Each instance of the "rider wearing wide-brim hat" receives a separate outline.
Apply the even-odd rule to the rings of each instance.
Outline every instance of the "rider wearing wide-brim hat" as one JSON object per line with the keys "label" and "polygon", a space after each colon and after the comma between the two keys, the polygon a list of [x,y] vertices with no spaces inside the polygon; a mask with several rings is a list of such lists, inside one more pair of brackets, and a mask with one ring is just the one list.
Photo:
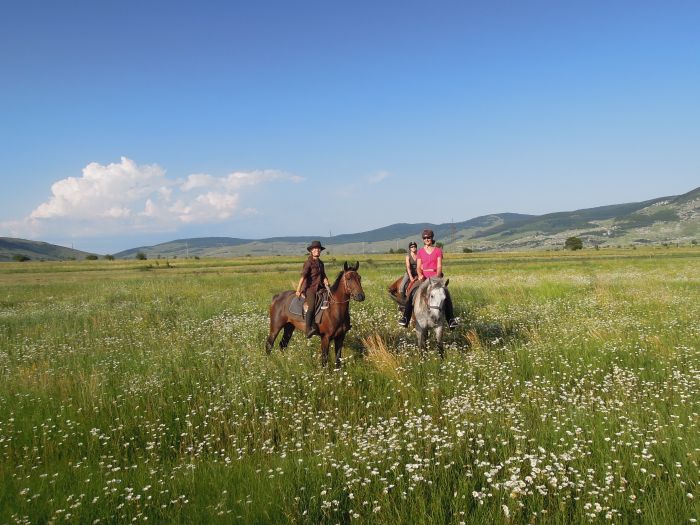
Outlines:
{"label": "rider wearing wide-brim hat", "polygon": [[308,307],[305,318],[306,326],[306,334],[308,338],[319,332],[313,322],[315,310],[317,293],[321,286],[330,287],[325,271],[324,263],[320,259],[321,251],[325,249],[319,240],[314,240],[307,248],[309,255],[303,266],[300,279],[295,294],[299,297],[305,294]]}
{"label": "rider wearing wide-brim hat", "polygon": [[[431,277],[443,277],[442,267],[443,255],[442,249],[434,245],[434,232],[430,229],[424,229],[421,235],[424,245],[416,255],[418,279],[421,281]],[[445,288],[446,295],[445,306],[445,315],[448,322],[448,326],[452,329],[458,326],[458,321],[454,316],[453,305],[449,291]],[[407,298],[403,316],[398,323],[403,326],[407,326],[411,318],[413,306],[411,298]]]}

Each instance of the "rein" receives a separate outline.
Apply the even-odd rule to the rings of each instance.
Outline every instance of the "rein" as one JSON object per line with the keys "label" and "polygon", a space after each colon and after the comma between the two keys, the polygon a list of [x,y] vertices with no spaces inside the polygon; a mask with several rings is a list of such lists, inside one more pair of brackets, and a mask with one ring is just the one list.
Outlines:
{"label": "rein", "polygon": [[350,297],[346,300],[336,300],[333,295],[334,294],[329,294],[329,302],[331,303],[338,304],[342,304],[349,303],[352,298],[352,297],[347,291],[348,287],[346,284],[346,276],[344,272],[343,274],[343,286],[345,290],[345,293]]}

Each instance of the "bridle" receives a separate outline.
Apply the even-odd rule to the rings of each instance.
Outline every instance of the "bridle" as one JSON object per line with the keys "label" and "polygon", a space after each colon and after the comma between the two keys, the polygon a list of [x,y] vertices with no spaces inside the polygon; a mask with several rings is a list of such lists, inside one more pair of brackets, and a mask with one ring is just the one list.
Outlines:
{"label": "bridle", "polygon": [[430,303],[430,297],[429,299],[430,294],[429,293],[427,299],[428,307],[431,309],[442,310],[442,306],[444,303],[444,299],[442,302],[441,300],[440,306],[432,305]]}
{"label": "bridle", "polygon": [[348,293],[349,286],[347,284],[347,275],[348,271],[344,271],[342,276],[343,286],[345,290],[345,293],[349,296],[347,300],[336,300],[331,293],[329,296],[329,302],[336,304],[340,304],[349,303],[352,298],[352,294]]}

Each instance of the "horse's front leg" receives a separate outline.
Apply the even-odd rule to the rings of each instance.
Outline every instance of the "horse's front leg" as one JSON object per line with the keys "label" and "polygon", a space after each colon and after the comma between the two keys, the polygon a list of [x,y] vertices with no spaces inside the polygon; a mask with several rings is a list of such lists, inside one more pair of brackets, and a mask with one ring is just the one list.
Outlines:
{"label": "horse's front leg", "polygon": [[437,345],[438,351],[441,358],[444,358],[443,335],[443,325],[441,324],[434,328]]}
{"label": "horse's front leg", "polygon": [[340,368],[341,365],[342,351],[344,340],[346,334],[343,333],[335,337],[334,341],[335,349],[336,368]]}
{"label": "horse's front leg", "polygon": [[418,346],[421,351],[425,350],[426,346],[426,328],[423,327],[416,323],[415,327],[417,338]]}
{"label": "horse's front leg", "polygon": [[325,334],[321,336],[321,359],[323,367],[327,366],[330,342],[330,337]]}

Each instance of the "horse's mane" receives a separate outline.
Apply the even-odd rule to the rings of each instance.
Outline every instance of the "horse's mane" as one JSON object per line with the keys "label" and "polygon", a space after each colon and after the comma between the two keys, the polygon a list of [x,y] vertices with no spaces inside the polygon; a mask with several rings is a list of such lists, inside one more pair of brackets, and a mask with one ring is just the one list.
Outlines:
{"label": "horse's mane", "polygon": [[341,270],[338,275],[334,282],[331,286],[331,293],[335,293],[339,285],[340,281],[342,277],[345,272],[345,270]]}
{"label": "horse's mane", "polygon": [[331,287],[331,293],[335,293],[340,283],[341,279],[345,272],[352,271],[357,272],[359,265],[359,261],[354,265],[349,265],[345,264],[344,268],[339,273],[335,281]]}
{"label": "horse's mane", "polygon": [[427,279],[421,283],[416,291],[415,297],[418,298],[419,297],[427,301],[427,297],[430,289],[436,288],[440,288],[444,287],[444,278],[433,277]]}

